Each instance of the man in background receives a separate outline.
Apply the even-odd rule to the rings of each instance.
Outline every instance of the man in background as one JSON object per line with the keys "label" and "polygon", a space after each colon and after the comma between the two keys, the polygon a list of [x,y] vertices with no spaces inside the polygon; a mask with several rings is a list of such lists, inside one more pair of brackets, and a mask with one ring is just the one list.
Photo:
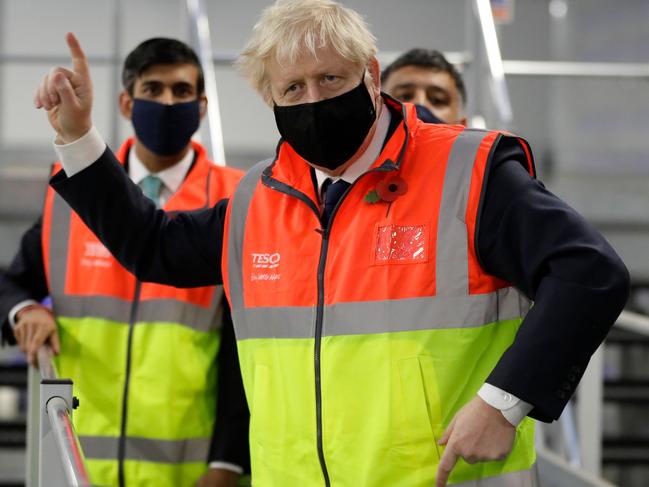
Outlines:
{"label": "man in background", "polygon": [[533,418],[549,422],[559,417],[587,364],[621,310],[628,295],[628,271],[608,243],[573,210],[537,182],[529,146],[524,140],[499,132],[465,130],[462,126],[421,123],[413,107],[382,94],[376,41],[359,14],[331,0],[279,0],[264,10],[238,63],[244,74],[272,110],[282,139],[273,158],[259,163],[245,175],[231,199],[206,211],[178,214],[172,219],[145,199],[123,172],[91,121],[92,89],[87,59],[74,35],[66,35],[74,71],[59,67],[49,71],[35,95],[35,107],[45,109],[59,138],[56,148],[64,166],[49,182],[123,263],[144,279],[186,287],[224,282],[232,308],[242,373],[251,412],[250,440],[254,486],[397,486],[536,486]]}
{"label": "man in background", "polygon": [[[46,196],[43,215],[23,237],[21,246],[0,286],[0,312],[5,336],[12,334],[33,365],[39,347],[47,342],[54,350],[60,377],[72,377],[81,406],[74,419],[94,485],[143,485],[170,486],[232,486],[248,466],[248,413],[242,386],[230,314],[221,286],[182,289],[142,282],[121,266],[62,199],[50,189]],[[205,148],[191,139],[207,109],[202,69],[195,52],[181,41],[155,37],[138,45],[124,61],[119,107],[123,116],[132,122],[135,136],[125,140],[117,156],[131,180],[159,207],[170,213],[207,208],[230,195],[241,176],[241,171],[218,166],[208,159]],[[38,303],[49,295],[52,299],[52,310]]]}
{"label": "man in background", "polygon": [[426,122],[433,123],[441,123],[466,125],[465,109],[467,97],[465,86],[461,75],[453,65],[438,50],[415,48],[401,55],[381,72],[381,83],[384,92],[401,101],[416,104],[419,118]]}

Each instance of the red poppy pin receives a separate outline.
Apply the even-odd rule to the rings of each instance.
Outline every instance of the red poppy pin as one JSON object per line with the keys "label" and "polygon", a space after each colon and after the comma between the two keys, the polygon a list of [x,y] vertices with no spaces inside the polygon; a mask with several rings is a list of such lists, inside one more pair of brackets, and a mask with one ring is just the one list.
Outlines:
{"label": "red poppy pin", "polygon": [[390,203],[396,200],[399,196],[403,195],[407,192],[408,186],[404,179],[397,175],[393,175],[378,182],[375,189],[370,191],[365,197],[365,201],[372,204],[381,201],[385,201]]}

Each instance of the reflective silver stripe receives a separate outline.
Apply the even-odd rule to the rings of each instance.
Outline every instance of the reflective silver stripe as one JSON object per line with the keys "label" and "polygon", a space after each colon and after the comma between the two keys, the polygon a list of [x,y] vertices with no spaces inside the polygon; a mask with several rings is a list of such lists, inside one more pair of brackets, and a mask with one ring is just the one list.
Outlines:
{"label": "reflective silver stripe", "polygon": [[314,328],[316,307],[257,307],[255,308],[245,308],[233,309],[233,319],[235,324],[237,341],[252,338],[314,338]]}
{"label": "reflective silver stripe", "polygon": [[[243,280],[242,276],[243,250],[243,242],[249,206],[264,169],[271,163],[273,159],[268,159],[258,163],[246,173],[239,183],[235,192],[230,201],[231,213],[229,223],[228,254],[228,276],[230,291],[230,303],[233,310],[243,309]],[[235,329],[239,327],[235,321]]]}
{"label": "reflective silver stripe", "polygon": [[[106,296],[89,296],[69,295],[64,292],[67,274],[70,231],[71,209],[59,195],[55,193],[52,209],[49,247],[50,251],[50,286],[53,299],[54,310],[57,316],[78,318],[93,317],[125,323],[130,321],[132,301]],[[139,301],[137,322],[158,322],[175,323],[202,332],[209,332],[219,328],[222,316],[223,296],[222,286],[216,286],[212,296],[212,300],[208,308],[172,299],[155,299]]]}
{"label": "reflective silver stripe", "polygon": [[50,293],[54,299],[55,311],[57,311],[56,304],[57,299],[65,294],[65,286],[67,271],[67,258],[69,246],[69,242],[71,211],[68,205],[58,193],[55,192],[51,212],[51,223],[49,239],[49,261]]}
{"label": "reflective silver stripe", "polygon": [[[208,454],[211,440],[207,438],[197,438],[177,440],[165,440],[134,437],[126,437],[125,459],[171,464],[207,462]],[[86,458],[91,459],[116,460],[118,448],[118,437],[80,436],[80,442]]]}
{"label": "reflective silver stripe", "polygon": [[221,324],[223,309],[223,286],[214,286],[212,298],[210,305],[206,307],[199,306],[172,299],[149,299],[140,301],[138,305],[138,311],[137,322],[163,322],[179,324],[201,332],[209,332],[219,329]]}
{"label": "reflective silver stripe", "polygon": [[468,239],[465,218],[474,163],[480,143],[490,132],[465,129],[456,139],[450,152],[446,169],[439,215],[436,253],[437,257],[436,266],[436,296],[457,296],[467,295],[469,291],[468,282]]}
{"label": "reflective silver stripe", "polygon": [[[517,291],[512,288],[505,288],[493,293],[452,297],[448,296],[379,301],[353,302],[340,303],[324,307],[324,317],[323,336],[336,336],[424,330],[480,327],[499,320],[517,319],[522,316],[526,308]],[[237,339],[241,340],[254,338],[314,338],[314,324],[315,307],[262,307],[235,310],[235,319],[237,326]]]}
{"label": "reflective silver stripe", "polygon": [[467,482],[448,484],[457,487],[539,487],[538,473],[536,464],[529,469],[520,471],[511,472],[500,475]]}
{"label": "reflective silver stripe", "polygon": [[79,439],[85,456],[88,459],[110,459],[117,460],[118,448],[119,439],[115,437],[91,436],[79,435]]}
{"label": "reflective silver stripe", "polygon": [[[217,286],[214,292],[212,303],[207,308],[171,299],[153,299],[140,301],[138,305],[138,314],[136,324],[144,322],[151,322],[172,323],[188,327],[199,332],[210,332],[219,329],[223,303],[221,286]],[[56,301],[56,311],[58,316],[76,318],[93,317],[123,323],[129,323],[130,317],[132,302],[116,298],[101,296],[73,296],[67,295],[58,297]]]}

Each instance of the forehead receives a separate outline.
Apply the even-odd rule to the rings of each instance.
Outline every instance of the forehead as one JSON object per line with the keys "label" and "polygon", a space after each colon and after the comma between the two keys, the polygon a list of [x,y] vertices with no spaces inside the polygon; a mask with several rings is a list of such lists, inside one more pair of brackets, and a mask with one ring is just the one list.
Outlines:
{"label": "forehead", "polygon": [[409,84],[413,84],[420,88],[437,87],[442,88],[452,93],[457,93],[457,87],[452,77],[448,72],[430,68],[415,66],[404,66],[392,72],[389,76],[385,83],[384,90],[389,91],[399,86]]}
{"label": "forehead", "polygon": [[177,64],[155,64],[149,67],[141,73],[136,80],[136,85],[151,81],[155,81],[170,84],[181,82],[188,83],[195,87],[197,83],[199,72],[197,66],[187,63],[181,63]]}
{"label": "forehead", "polygon": [[294,80],[325,73],[353,73],[361,69],[357,64],[345,58],[339,54],[329,46],[317,49],[315,55],[309,51],[305,49],[304,53],[296,58],[295,61],[278,61],[274,55],[268,65],[269,82],[273,85],[284,82],[289,82]]}

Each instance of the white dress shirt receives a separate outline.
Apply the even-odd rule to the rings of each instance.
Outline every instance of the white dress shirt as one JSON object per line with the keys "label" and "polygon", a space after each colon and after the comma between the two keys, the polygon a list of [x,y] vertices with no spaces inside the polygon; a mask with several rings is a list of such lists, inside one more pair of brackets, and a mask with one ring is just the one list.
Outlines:
{"label": "white dress shirt", "polygon": [[[66,172],[69,177],[81,171],[98,159],[107,146],[94,126],[89,132],[79,139],[69,144],[61,145],[54,144],[55,150]],[[341,179],[351,183],[368,170],[379,155],[388,132],[391,118],[389,110],[383,105],[378,121],[378,125],[373,137],[364,153],[338,178],[330,176],[320,170],[314,169],[319,191],[327,178],[334,180]],[[513,426],[517,426],[533,408],[532,405],[509,393],[486,382],[478,392],[478,396],[492,407],[501,411],[503,415]]]}

